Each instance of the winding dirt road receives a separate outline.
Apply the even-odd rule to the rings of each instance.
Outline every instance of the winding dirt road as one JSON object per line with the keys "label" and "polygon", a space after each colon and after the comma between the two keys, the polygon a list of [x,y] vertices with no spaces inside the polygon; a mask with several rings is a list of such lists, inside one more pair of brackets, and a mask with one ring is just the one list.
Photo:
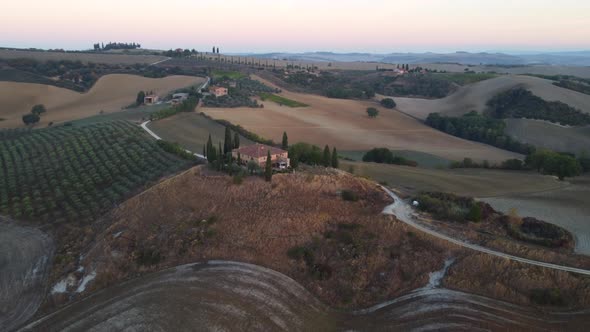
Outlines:
{"label": "winding dirt road", "polygon": [[416,219],[411,206],[400,198],[388,188],[382,187],[394,200],[394,203],[386,207],[383,212],[385,214],[393,215],[399,220],[423,232],[436,237],[460,246],[484,253],[511,260],[527,264],[558,270],[586,275],[590,275],[590,270],[542,262],[529,259],[508,254],[459,240],[438,232],[434,230],[419,224],[414,220]]}

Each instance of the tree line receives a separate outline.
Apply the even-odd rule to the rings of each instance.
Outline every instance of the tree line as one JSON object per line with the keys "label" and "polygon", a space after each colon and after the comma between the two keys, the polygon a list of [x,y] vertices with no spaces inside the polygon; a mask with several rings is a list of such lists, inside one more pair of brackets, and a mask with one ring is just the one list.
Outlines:
{"label": "tree line", "polygon": [[110,42],[105,45],[104,43],[97,43],[93,44],[93,49],[96,51],[100,51],[117,50],[121,49],[125,50],[141,48],[141,44],[133,42],[131,43],[114,42]]}

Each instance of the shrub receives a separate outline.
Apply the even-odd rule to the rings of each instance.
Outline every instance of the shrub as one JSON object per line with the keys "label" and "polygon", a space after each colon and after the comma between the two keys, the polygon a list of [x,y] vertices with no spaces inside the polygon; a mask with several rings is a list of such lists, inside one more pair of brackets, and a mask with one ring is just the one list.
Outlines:
{"label": "shrub", "polygon": [[380,101],[381,105],[387,108],[392,109],[396,107],[396,105],[395,101],[391,98],[385,98]]}
{"label": "shrub", "polygon": [[394,155],[389,149],[385,148],[374,148],[366,153],[363,157],[363,162],[371,162],[393,164],[410,166],[414,167],[418,165],[417,162],[403,158],[404,157]]}
{"label": "shrub", "polygon": [[550,289],[532,289],[530,296],[530,300],[535,304],[546,306],[546,305],[555,306],[564,306],[568,304],[560,289],[554,288]]}
{"label": "shrub", "polygon": [[379,112],[376,108],[372,107],[368,107],[366,111],[369,117],[374,118],[378,116]]}
{"label": "shrub", "polygon": [[342,190],[341,195],[342,199],[345,201],[351,201],[353,202],[358,201],[358,195],[354,192],[350,190]]}

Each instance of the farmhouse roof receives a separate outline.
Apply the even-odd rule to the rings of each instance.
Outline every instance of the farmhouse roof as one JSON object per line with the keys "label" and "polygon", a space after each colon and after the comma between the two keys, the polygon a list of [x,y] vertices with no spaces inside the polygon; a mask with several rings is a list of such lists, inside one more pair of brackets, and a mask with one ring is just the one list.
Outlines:
{"label": "farmhouse roof", "polygon": [[245,146],[233,150],[238,152],[242,155],[257,158],[263,157],[267,156],[267,151],[271,150],[270,151],[271,155],[274,155],[286,153],[287,151],[274,147],[262,144],[257,144]]}

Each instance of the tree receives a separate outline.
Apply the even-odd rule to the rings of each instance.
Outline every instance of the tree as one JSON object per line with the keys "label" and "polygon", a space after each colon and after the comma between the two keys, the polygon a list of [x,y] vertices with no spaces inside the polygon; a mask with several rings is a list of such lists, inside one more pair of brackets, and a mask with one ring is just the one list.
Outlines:
{"label": "tree", "polygon": [[267,153],[267,157],[265,167],[265,179],[267,182],[271,182],[272,178],[272,162],[270,152],[270,150],[268,150]]}
{"label": "tree", "polygon": [[33,124],[38,122],[40,119],[39,115],[31,113],[27,114],[22,117],[22,121],[27,125]]}
{"label": "tree", "polygon": [[259,166],[257,162],[251,159],[250,159],[247,164],[247,168],[251,175],[255,173],[259,168]]}
{"label": "tree", "polygon": [[216,161],[216,152],[214,147],[212,143],[211,135],[209,133],[208,142],[207,140],[206,156],[209,163],[212,163]]}
{"label": "tree", "polygon": [[370,107],[366,110],[369,117],[374,118],[378,116],[379,112],[376,108],[372,107]]}
{"label": "tree", "polygon": [[219,48],[217,46],[216,53],[219,54]]}
{"label": "tree", "polygon": [[218,170],[220,171],[222,170],[224,165],[224,161],[223,156],[224,156],[221,144],[219,141],[218,146],[217,158],[218,166]]}
{"label": "tree", "polygon": [[546,162],[544,168],[545,172],[550,174],[557,175],[560,181],[563,181],[565,177],[571,177],[579,175],[581,172],[581,168],[579,162],[575,158],[570,156],[557,153],[554,153]]}
{"label": "tree", "polygon": [[284,132],[283,135],[282,140],[282,144],[281,146],[283,150],[287,150],[289,146],[288,145],[288,137],[286,132]]}
{"label": "tree", "polygon": [[238,132],[235,132],[234,134],[233,147],[236,149],[240,147],[240,140]]}
{"label": "tree", "polygon": [[330,150],[328,145],[326,145],[324,149],[322,161],[322,165],[326,167],[329,167],[331,164],[331,157]]}
{"label": "tree", "polygon": [[237,164],[240,165],[241,165],[242,161],[241,160],[241,155],[239,151],[237,154]]}
{"label": "tree", "polygon": [[226,154],[232,151],[233,150],[232,135],[229,126],[226,126],[225,129],[225,133],[223,149],[224,154]]}
{"label": "tree", "polygon": [[145,92],[143,91],[139,91],[136,98],[136,106],[142,105],[144,102],[145,96]]}
{"label": "tree", "polygon": [[395,101],[391,98],[385,98],[380,101],[381,105],[387,108],[392,109],[396,107],[396,105]]}
{"label": "tree", "polygon": [[212,51],[212,53],[215,53],[215,46],[213,46]]}
{"label": "tree", "polygon": [[207,157],[205,156],[207,156],[206,145],[205,143],[203,146],[203,153],[202,151],[203,156]]}
{"label": "tree", "polygon": [[334,146],[332,153],[331,167],[336,168],[338,168],[339,164],[338,156],[336,148]]}
{"label": "tree", "polygon": [[37,104],[32,107],[31,112],[32,114],[41,115],[41,114],[46,112],[46,109],[44,105],[42,104]]}

